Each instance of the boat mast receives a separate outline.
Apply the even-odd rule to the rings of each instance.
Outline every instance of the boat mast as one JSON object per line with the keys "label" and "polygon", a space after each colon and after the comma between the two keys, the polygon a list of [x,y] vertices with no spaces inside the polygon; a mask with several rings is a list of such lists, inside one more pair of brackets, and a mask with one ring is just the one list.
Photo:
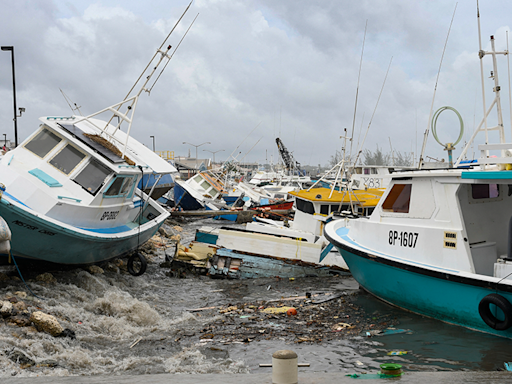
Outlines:
{"label": "boat mast", "polygon": [[[124,159],[130,135],[131,127],[137,103],[141,93],[146,90],[147,91],[146,87],[153,75],[164,59],[170,60],[173,56],[168,54],[172,46],[168,45],[165,51],[162,49],[173,32],[184,16],[192,4],[192,0],[174,26],[155,53],[137,80],[128,93],[124,100],[111,106],[76,121],[75,124],[80,121],[85,120],[97,128],[111,140],[123,145],[122,156]],[[149,74],[146,78],[143,84],[137,93],[133,97],[128,97],[138,83],[146,72],[158,54],[160,54],[160,58]],[[91,119],[93,117],[109,111],[113,114],[106,126],[102,127],[97,126]],[[119,139],[115,137],[116,131],[119,130],[123,122],[127,122],[128,126],[125,143],[121,143]],[[111,121],[114,117],[118,117],[119,121],[113,132],[108,132],[107,130]],[[127,105],[127,109],[126,113],[120,112],[120,110],[123,105]]]}
{"label": "boat mast", "polygon": [[[455,165],[456,168],[465,156],[476,136],[480,131],[485,131],[485,145],[489,144],[488,132],[492,130],[498,130],[501,144],[505,144],[505,138],[501,104],[500,92],[501,88],[499,84],[497,61],[496,56],[500,54],[508,56],[508,49],[504,51],[495,51],[495,41],[494,36],[490,36],[491,47],[490,51],[482,51],[480,25],[480,15],[477,1],[477,13],[479,37],[479,49],[480,67],[482,87],[482,97],[484,113],[483,118],[470,139],[464,148]],[[491,77],[494,81],[494,85],[493,92],[495,92],[495,98],[487,110],[486,108],[485,93],[483,63],[483,59],[485,55],[491,55],[493,62],[493,71],[491,71]],[[496,126],[492,127],[487,127],[487,118],[495,106],[496,108],[498,122]],[[505,149],[501,148],[496,148],[501,150],[501,156],[506,158]],[[489,158],[489,148],[485,148],[485,157]]]}

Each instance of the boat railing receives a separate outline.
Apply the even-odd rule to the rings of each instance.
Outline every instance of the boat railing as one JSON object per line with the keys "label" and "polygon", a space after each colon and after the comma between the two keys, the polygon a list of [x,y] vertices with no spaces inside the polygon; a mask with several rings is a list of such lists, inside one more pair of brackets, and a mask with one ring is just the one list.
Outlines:
{"label": "boat railing", "polygon": [[[480,157],[476,162],[481,166],[482,170],[485,170],[485,165],[500,164],[512,164],[512,143],[495,143],[493,144],[482,144],[478,145],[478,149],[480,152]],[[492,150],[496,150],[501,151],[502,155],[504,154],[508,156],[494,157],[489,157],[488,154]]]}

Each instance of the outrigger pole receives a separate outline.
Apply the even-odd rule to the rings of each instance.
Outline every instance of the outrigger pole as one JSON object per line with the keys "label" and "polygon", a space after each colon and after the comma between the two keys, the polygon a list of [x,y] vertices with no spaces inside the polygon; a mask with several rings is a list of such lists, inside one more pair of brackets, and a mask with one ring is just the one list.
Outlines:
{"label": "outrigger pole", "polygon": [[[489,152],[488,131],[493,130],[499,130],[500,144],[505,144],[505,138],[502,114],[500,92],[501,88],[499,84],[496,55],[501,54],[507,56],[509,55],[507,40],[507,50],[503,51],[495,51],[495,41],[494,36],[490,36],[491,48],[490,52],[482,50],[479,7],[477,2],[477,14],[479,38],[479,49],[480,67],[482,87],[482,91],[483,109],[484,113],[483,118],[464,148],[455,165],[456,168],[465,156],[470,146],[479,132],[485,131],[485,158],[489,158]],[[495,97],[488,109],[486,109],[484,80],[483,63],[482,59],[486,55],[491,55],[493,62],[493,70],[491,73],[491,77],[494,81],[494,87]],[[492,110],[496,105],[498,124],[493,127],[487,127],[487,118]],[[502,158],[508,157],[505,152],[507,150],[501,147],[500,146],[492,149],[500,149]],[[482,166],[485,166],[485,161],[481,162]],[[509,72],[509,84],[510,82],[510,70]],[[506,162],[509,160],[502,160]]]}

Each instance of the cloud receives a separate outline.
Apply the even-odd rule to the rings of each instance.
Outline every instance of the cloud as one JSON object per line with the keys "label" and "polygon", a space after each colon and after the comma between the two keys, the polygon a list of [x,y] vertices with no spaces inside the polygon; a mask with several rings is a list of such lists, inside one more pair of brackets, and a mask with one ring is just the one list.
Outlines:
{"label": "cloud", "polygon": [[[247,137],[240,149],[246,161],[277,161],[276,135],[280,137],[299,162],[325,165],[342,144],[340,136],[354,127],[354,147],[363,137],[374,113],[364,148],[374,149],[378,145],[386,151],[390,146],[403,152],[418,152],[428,121],[439,64],[455,5],[440,1],[349,1],[265,0],[246,1],[196,0],[168,40],[175,49],[195,16],[200,15],[150,94],[143,92],[135,116],[133,136],[150,146],[150,136],[156,136],[156,150],[173,150],[176,155],[186,155],[191,147],[182,143],[211,141],[211,145],[200,147],[213,151],[222,150],[215,159],[226,157]],[[25,138],[38,127],[38,116],[72,114],[59,89],[80,106],[83,113],[92,113],[123,99],[189,3],[185,0],[173,1],[154,0],[145,2],[104,0],[80,2],[26,0],[13,2],[1,1],[0,24],[1,45],[15,45],[17,103],[28,110],[19,121],[20,138]],[[452,105],[460,111],[470,133],[482,116],[475,4],[459,3],[448,42],[437,88],[434,110],[444,105]],[[484,47],[488,47],[488,32],[496,34],[497,49],[504,49],[510,3],[481,6]],[[12,137],[12,84],[9,54],[0,52],[0,120],[8,137]],[[447,141],[458,128],[446,112],[440,120],[439,130]],[[356,120],[353,121],[356,91],[365,25],[367,30],[358,95]],[[438,158],[446,156],[441,147],[429,137],[427,155]],[[377,101],[391,57],[393,61],[378,106]],[[501,83],[506,84],[507,67],[500,68]]]}

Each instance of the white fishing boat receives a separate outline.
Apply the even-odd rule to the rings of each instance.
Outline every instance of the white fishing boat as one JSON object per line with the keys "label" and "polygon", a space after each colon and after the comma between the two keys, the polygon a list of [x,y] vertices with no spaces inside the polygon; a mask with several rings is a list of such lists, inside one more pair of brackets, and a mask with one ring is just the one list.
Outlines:
{"label": "white fishing boat", "polygon": [[[498,80],[497,55],[508,55],[508,51],[496,51],[494,37],[490,37],[490,51],[479,50],[481,69],[486,56],[492,56],[492,79],[495,98],[489,109],[484,103],[484,118],[452,168],[441,170],[416,170],[392,174],[389,186],[370,218],[359,218],[332,222],[326,225],[324,233],[327,239],[338,248],[354,277],[363,288],[384,301],[407,310],[460,326],[512,339],[512,169],[512,144],[505,141],[500,96],[501,86]],[[478,146],[480,157],[476,162],[458,168],[478,133],[485,133],[486,143]],[[495,106],[497,113],[497,124],[489,128],[490,114]],[[491,135],[498,130],[499,142],[490,144]],[[450,143],[445,145],[450,152],[456,143]]]}
{"label": "white fishing boat", "polygon": [[91,264],[134,253],[129,260],[129,270],[134,274],[142,274],[145,268],[145,261],[142,255],[136,252],[139,246],[153,236],[169,215],[167,211],[137,187],[142,177],[156,176],[156,186],[159,176],[176,172],[176,168],[130,136],[134,114],[141,93],[147,90],[148,84],[159,65],[170,60],[170,46],[163,49],[164,41],[144,71],[143,83],[138,92],[120,102],[88,116],[51,116],[41,117],[39,127],[20,145],[0,159],[0,182],[6,187],[0,201],[0,216],[4,218],[12,231],[11,244],[11,255],[15,258],[35,259],[62,264]]}

